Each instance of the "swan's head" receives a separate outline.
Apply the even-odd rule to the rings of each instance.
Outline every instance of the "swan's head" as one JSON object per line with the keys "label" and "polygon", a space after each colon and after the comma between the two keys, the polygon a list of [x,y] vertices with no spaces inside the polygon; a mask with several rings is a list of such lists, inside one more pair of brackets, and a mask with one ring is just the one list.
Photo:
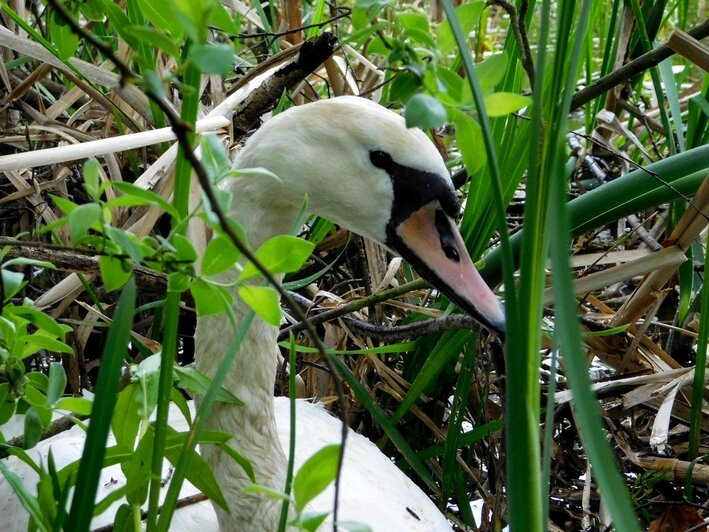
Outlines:
{"label": "swan's head", "polygon": [[281,177],[282,183],[266,194],[288,195],[293,202],[308,194],[310,210],[357,233],[384,244],[407,260],[421,275],[488,328],[498,332],[504,332],[504,309],[475,268],[454,221],[460,208],[448,171],[436,147],[420,129],[407,129],[403,117],[377,104],[358,97],[340,97],[289,109],[268,121],[251,138],[237,158],[236,165],[242,168],[264,167]]}

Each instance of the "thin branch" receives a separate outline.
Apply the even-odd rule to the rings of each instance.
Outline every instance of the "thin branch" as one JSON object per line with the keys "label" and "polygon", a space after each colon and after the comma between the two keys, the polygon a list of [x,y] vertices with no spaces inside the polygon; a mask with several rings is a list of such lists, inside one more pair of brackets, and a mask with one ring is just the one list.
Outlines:
{"label": "thin branch", "polygon": [[534,87],[535,77],[535,70],[528,38],[527,33],[526,24],[524,19],[527,9],[527,3],[525,0],[520,7],[520,14],[519,18],[514,5],[507,0],[486,0],[486,6],[496,5],[504,9],[508,14],[510,18],[510,24],[518,44],[521,62],[529,78],[530,86]]}
{"label": "thin branch", "polygon": [[316,28],[320,29],[336,21],[350,16],[352,11],[350,7],[338,6],[336,9],[341,12],[340,13],[326,20],[319,23],[304,25],[294,28],[278,32],[243,33],[240,33],[236,36],[240,39],[249,39],[271,37],[275,38],[280,37],[310,29]]}

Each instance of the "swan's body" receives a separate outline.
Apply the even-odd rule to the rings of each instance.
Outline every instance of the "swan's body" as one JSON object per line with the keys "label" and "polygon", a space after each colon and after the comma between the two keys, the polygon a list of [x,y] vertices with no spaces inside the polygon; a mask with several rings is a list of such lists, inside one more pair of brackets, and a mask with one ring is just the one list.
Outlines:
{"label": "swan's body", "polygon": [[[372,102],[352,97],[342,97],[289,110],[268,121],[247,143],[234,164],[241,168],[263,167],[282,178],[244,177],[231,180],[227,188],[234,195],[229,215],[245,227],[250,245],[255,248],[272,236],[289,231],[307,194],[311,211],[384,244],[398,252],[458,304],[493,329],[501,330],[504,317],[500,304],[478,276],[452,219],[457,215],[458,203],[442,158],[423,132],[406,128],[401,117]],[[272,397],[277,360],[276,328],[255,319],[225,380],[224,387],[244,402],[243,407],[218,403],[209,419],[209,428],[235,435],[229,444],[251,461],[259,484],[281,491],[285,483],[286,459],[283,451],[289,410]],[[447,530],[451,527],[429,498],[367,439],[351,432],[346,449],[338,519],[360,521],[377,530]],[[214,446],[205,446],[201,452],[212,468],[232,513],[216,510],[220,530],[276,530],[281,504],[261,495],[245,495],[240,491],[251,482],[240,466]],[[297,413],[296,468],[324,444],[340,442],[341,423],[317,406],[301,402]],[[233,336],[226,316],[218,315],[198,319],[196,335],[197,369],[213,377]],[[311,504],[313,511],[333,511],[332,487]],[[248,310],[237,298],[234,310],[239,320]],[[0,519],[7,523],[7,516],[0,507]],[[7,494],[7,487],[0,489],[0,497]]]}
{"label": "swan's body", "polygon": [[[342,484],[352,496],[340,508],[340,520],[372,523],[375,531],[412,530],[449,530],[450,526],[429,498],[402,472],[389,461],[370,440],[352,431],[348,435],[348,444],[342,475]],[[295,470],[315,451],[328,444],[340,443],[341,423],[320,405],[299,399],[296,403],[296,437]],[[85,441],[85,432],[77,426],[52,438],[42,441],[27,453],[36,461],[43,460],[45,464],[50,448],[58,470],[80,458]],[[209,501],[203,500],[176,510],[169,530],[189,532],[209,532],[218,530],[217,516]],[[14,493],[0,475],[0,520],[3,524],[3,532],[26,532],[28,515]],[[276,429],[281,445],[287,449],[290,441],[290,405],[287,397],[275,397],[274,402]],[[102,470],[97,497],[100,501],[111,492],[125,486],[125,477],[117,464]],[[8,467],[20,477],[31,492],[35,493],[37,476],[29,466],[14,456],[6,460]],[[121,500],[92,520],[91,529],[112,524]],[[189,426],[177,408],[171,404],[168,424],[177,431],[189,431]],[[334,496],[334,488],[330,486],[313,501],[312,508],[326,508]],[[200,492],[186,481],[179,498],[185,498]],[[166,462],[162,478],[169,478],[170,471]],[[116,442],[110,434],[108,444],[112,445]],[[371,500],[382,501],[373,507]],[[16,436],[5,431],[6,438]]]}

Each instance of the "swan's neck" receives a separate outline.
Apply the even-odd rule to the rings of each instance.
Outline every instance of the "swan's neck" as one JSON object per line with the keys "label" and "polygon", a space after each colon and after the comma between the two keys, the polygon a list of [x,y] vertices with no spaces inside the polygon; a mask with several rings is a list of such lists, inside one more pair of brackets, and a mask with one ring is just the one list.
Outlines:
{"label": "swan's neck", "polygon": [[[285,482],[286,460],[277,435],[273,406],[273,395],[277,365],[277,329],[256,317],[253,322],[232,365],[225,378],[223,387],[245,403],[241,406],[218,403],[213,410],[208,423],[210,429],[226,432],[233,435],[230,445],[253,464],[257,483],[282,492]],[[212,446],[204,446],[202,452],[212,469],[231,510],[231,514],[217,511],[221,530],[276,529],[281,504],[262,496],[242,495],[240,490],[252,483],[241,467],[233,459]],[[276,191],[259,190],[248,182],[237,180],[232,187],[234,198],[231,216],[242,224],[247,232],[250,245],[254,250],[270,237],[288,231],[297,214],[297,209],[277,201],[283,195]],[[224,313],[198,319],[196,335],[197,369],[213,377],[234,337],[231,325]],[[235,312],[238,322],[245,317],[250,309],[235,296]]]}

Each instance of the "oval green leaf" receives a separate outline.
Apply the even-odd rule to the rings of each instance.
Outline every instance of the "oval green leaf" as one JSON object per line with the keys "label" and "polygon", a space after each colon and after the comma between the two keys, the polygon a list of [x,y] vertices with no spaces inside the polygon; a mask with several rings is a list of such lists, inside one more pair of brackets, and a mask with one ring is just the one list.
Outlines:
{"label": "oval green leaf", "polygon": [[276,326],[280,324],[281,315],[279,294],[271,287],[247,285],[243,285],[239,287],[239,295],[246,304],[260,317],[269,324]]}
{"label": "oval green leaf", "polygon": [[410,128],[412,127],[427,128],[439,127],[445,124],[447,120],[447,113],[445,108],[441,102],[432,96],[422,93],[418,93],[408,100],[404,113],[406,121],[406,126]]}
{"label": "oval green leaf", "polygon": [[531,104],[532,98],[515,93],[503,92],[496,92],[485,97],[485,105],[488,116],[493,117],[497,117],[506,115],[510,113],[515,112]]}
{"label": "oval green leaf", "polygon": [[301,467],[295,477],[293,487],[296,507],[300,513],[306,506],[306,505],[324,490],[335,479],[339,462],[340,452],[340,445],[328,445],[319,450],[307,460]]}
{"label": "oval green leaf", "polygon": [[202,259],[201,267],[203,275],[214,275],[222,272],[234,266],[241,255],[229,238],[218,236],[209,242]]}
{"label": "oval green leaf", "polygon": [[[288,273],[293,272],[298,270],[311,254],[314,248],[314,244],[299,238],[288,235],[282,235],[271,238],[267,241],[254,253],[264,267],[265,266],[272,274]],[[243,281],[260,275],[260,273],[252,263],[247,263],[239,277],[239,281]]]}
{"label": "oval green leaf", "polygon": [[456,118],[456,137],[458,146],[462,156],[466,168],[471,175],[476,173],[482,169],[486,162],[486,152],[481,129],[478,123],[468,116],[460,112]]}

